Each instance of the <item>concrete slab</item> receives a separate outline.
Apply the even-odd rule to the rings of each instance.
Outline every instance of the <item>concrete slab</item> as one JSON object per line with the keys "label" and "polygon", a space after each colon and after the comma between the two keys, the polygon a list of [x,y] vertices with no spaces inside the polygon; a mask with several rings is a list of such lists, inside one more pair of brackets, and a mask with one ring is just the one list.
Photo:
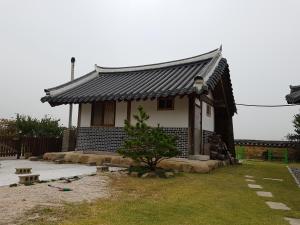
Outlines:
{"label": "concrete slab", "polygon": [[292,218],[285,217],[284,219],[288,221],[290,224],[291,225],[300,225],[300,219]]}
{"label": "concrete slab", "polygon": [[262,186],[261,185],[253,184],[248,184],[248,187],[254,189],[262,189]]}
{"label": "concrete slab", "polygon": [[288,207],[283,203],[277,202],[273,202],[269,201],[265,203],[272,209],[283,210],[292,210]]}
{"label": "concrete slab", "polygon": [[255,177],[248,175],[243,176],[246,178],[250,178],[251,179]]}
{"label": "concrete slab", "polygon": [[283,180],[284,179],[272,178],[262,178],[265,180],[277,181],[282,182]]}
{"label": "concrete slab", "polygon": [[89,166],[77,164],[55,164],[51,162],[41,161],[17,160],[1,160],[0,163],[1,164],[0,169],[0,186],[4,186],[9,185],[14,183],[18,183],[19,179],[17,174],[15,174],[15,168],[21,167],[32,168],[32,172],[35,174],[40,174],[40,180],[44,180],[57,179],[61,177],[66,177],[77,176],[94,173],[96,172],[96,166]]}
{"label": "concrete slab", "polygon": [[272,193],[271,192],[258,191],[255,193],[259,196],[264,197],[273,197]]}
{"label": "concrete slab", "polygon": [[245,179],[246,182],[255,182],[255,180],[251,179]]}

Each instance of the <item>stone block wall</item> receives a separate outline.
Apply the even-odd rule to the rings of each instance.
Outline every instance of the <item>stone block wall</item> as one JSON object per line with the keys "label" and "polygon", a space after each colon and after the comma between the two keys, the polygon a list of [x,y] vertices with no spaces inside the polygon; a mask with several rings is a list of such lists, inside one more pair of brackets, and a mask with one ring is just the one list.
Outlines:
{"label": "stone block wall", "polygon": [[[126,137],[126,133],[124,132],[124,128],[120,127],[79,127],[77,133],[77,141],[76,150],[85,151],[98,151],[115,152],[121,145]],[[181,153],[181,157],[188,157],[188,128],[163,128],[166,132],[166,133],[175,135],[178,137],[177,142],[177,146]]]}

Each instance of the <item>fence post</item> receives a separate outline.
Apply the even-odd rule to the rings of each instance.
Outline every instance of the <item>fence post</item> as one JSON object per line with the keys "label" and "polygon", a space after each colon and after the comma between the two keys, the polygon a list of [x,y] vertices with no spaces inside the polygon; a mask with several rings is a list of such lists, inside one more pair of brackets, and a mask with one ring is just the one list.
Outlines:
{"label": "fence post", "polygon": [[240,160],[245,158],[245,151],[244,146],[237,146],[235,149],[236,153],[236,157],[239,161]]}
{"label": "fence post", "polygon": [[13,138],[13,140],[15,143],[15,147],[17,155],[17,159],[20,159],[21,153],[21,140],[20,136],[17,136]]}
{"label": "fence post", "polygon": [[268,161],[272,161],[272,150],[268,149]]}

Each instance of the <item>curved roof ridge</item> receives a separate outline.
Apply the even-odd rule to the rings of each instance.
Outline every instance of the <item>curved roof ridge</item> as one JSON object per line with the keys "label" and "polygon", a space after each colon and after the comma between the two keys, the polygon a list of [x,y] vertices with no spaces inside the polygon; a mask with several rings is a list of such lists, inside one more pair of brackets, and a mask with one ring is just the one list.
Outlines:
{"label": "curved roof ridge", "polygon": [[145,70],[162,68],[167,67],[184,64],[196,62],[206,60],[212,58],[213,58],[217,55],[221,54],[222,50],[222,46],[220,48],[212,50],[212,51],[199,55],[187,58],[176,60],[159,63],[143,65],[124,67],[102,67],[95,64],[95,70],[99,73],[105,73],[124,72],[128,72]]}

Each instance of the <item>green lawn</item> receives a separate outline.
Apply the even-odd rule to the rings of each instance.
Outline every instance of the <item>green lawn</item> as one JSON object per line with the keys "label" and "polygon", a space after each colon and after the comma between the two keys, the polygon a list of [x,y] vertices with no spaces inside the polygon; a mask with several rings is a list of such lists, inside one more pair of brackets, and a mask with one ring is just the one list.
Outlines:
{"label": "green lawn", "polygon": [[[300,218],[300,191],[284,164],[263,162],[246,161],[242,166],[236,166],[221,168],[209,174],[181,174],[172,179],[144,179],[128,177],[114,178],[112,186],[117,192],[111,199],[101,200],[94,203],[70,204],[60,208],[36,209],[30,213],[38,213],[42,216],[38,220],[28,223],[33,225],[40,224],[85,225],[97,224],[110,225],[203,225],[271,225],[288,224],[283,218],[284,216]],[[255,176],[256,183],[263,186],[264,190],[272,192],[275,197],[271,200],[286,203],[293,210],[287,212],[269,209],[263,198],[256,195],[255,191],[248,188],[244,178],[245,174]],[[282,178],[284,182],[271,181],[262,179],[263,177]],[[299,166],[298,163],[292,166]]]}

